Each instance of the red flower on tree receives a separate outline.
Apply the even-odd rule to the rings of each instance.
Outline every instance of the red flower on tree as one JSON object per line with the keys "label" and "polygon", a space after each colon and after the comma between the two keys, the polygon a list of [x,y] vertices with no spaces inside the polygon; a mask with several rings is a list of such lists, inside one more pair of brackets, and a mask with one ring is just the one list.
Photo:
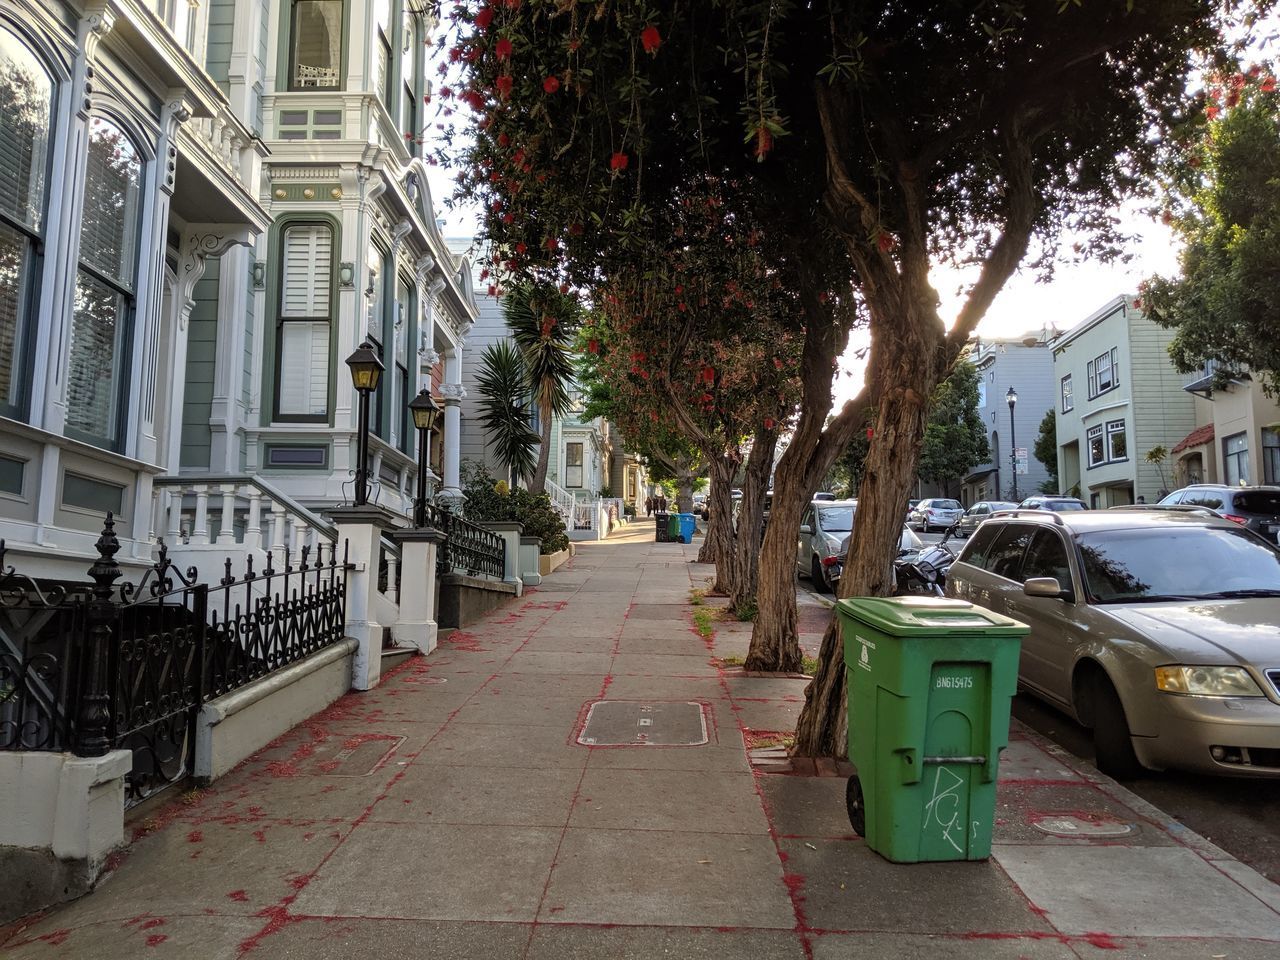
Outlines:
{"label": "red flower on tree", "polygon": [[1271,76],[1267,76],[1260,85],[1259,89],[1265,93],[1273,93],[1276,89],[1276,82],[1275,78]]}
{"label": "red flower on tree", "polygon": [[483,6],[478,11],[474,20],[475,25],[479,30],[484,31],[488,30],[493,18],[494,14],[493,10],[487,6]]}
{"label": "red flower on tree", "polygon": [[509,95],[513,87],[513,80],[512,76],[503,74],[499,76],[496,81],[496,87],[500,96],[505,100]]}
{"label": "red flower on tree", "polygon": [[653,25],[648,25],[642,31],[640,37],[641,43],[643,48],[646,53],[653,54],[657,51],[661,44],[662,40],[660,33],[657,27]]}
{"label": "red flower on tree", "polygon": [[767,430],[773,430],[775,426],[775,420],[771,417],[765,417],[764,420],[764,428]]}
{"label": "red flower on tree", "polygon": [[504,60],[509,59],[513,49],[511,41],[504,37],[499,39],[495,45],[494,49],[496,57],[500,60]]}
{"label": "red flower on tree", "polygon": [[514,249],[517,254],[522,255],[527,251],[527,245],[522,241],[516,244]]}
{"label": "red flower on tree", "polygon": [[552,94],[558,91],[560,84],[559,80],[555,75],[550,75],[545,78],[543,82],[543,90],[548,94]]}
{"label": "red flower on tree", "polygon": [[893,250],[896,246],[896,239],[890,234],[882,232],[877,236],[877,245],[880,251],[887,253]]}
{"label": "red flower on tree", "polygon": [[628,166],[629,162],[629,158],[627,154],[623,152],[616,152],[611,155],[609,163],[610,169],[613,171],[625,170]]}

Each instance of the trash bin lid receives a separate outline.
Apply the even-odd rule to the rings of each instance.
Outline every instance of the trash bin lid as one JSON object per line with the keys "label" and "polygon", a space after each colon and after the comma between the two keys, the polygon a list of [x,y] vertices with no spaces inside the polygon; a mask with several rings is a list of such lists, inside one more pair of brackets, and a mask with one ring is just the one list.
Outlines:
{"label": "trash bin lid", "polygon": [[859,597],[843,599],[836,603],[840,614],[872,627],[886,635],[898,637],[929,637],[960,633],[978,632],[1020,636],[1029,632],[1029,628],[1009,618],[965,601],[949,598],[920,596],[883,598]]}

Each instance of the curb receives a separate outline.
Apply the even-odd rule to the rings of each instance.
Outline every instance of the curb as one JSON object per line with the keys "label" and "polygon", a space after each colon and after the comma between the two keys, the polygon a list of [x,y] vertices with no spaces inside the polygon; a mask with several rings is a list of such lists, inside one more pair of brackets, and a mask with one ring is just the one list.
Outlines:
{"label": "curb", "polygon": [[[1280,885],[1273,882],[1254,869],[1124,786],[1015,718],[1011,718],[1011,731],[1016,730],[1021,737],[1031,742],[1109,797],[1124,805],[1159,827],[1178,843],[1196,853],[1249,893],[1274,910],[1280,911]],[[1222,864],[1231,864],[1229,869],[1222,868]]]}

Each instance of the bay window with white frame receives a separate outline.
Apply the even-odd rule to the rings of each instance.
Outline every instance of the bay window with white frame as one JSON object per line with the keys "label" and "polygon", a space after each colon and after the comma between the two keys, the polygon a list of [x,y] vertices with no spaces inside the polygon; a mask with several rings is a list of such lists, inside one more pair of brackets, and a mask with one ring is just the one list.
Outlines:
{"label": "bay window with white frame", "polygon": [[0,21],[0,415],[18,418],[26,416],[29,353],[39,296],[38,282],[45,238],[51,132],[56,86],[50,71],[20,37]]}
{"label": "bay window with white frame", "polygon": [[290,11],[289,73],[288,84],[290,90],[335,90],[341,88],[341,62],[344,16],[344,0],[292,0]]}
{"label": "bay window with white frame", "polygon": [[281,234],[280,298],[277,331],[276,420],[323,422],[329,417],[330,350],[334,300],[332,286],[334,242],[332,227],[326,223],[289,223]]}
{"label": "bay window with white frame", "polygon": [[136,311],[136,282],[144,163],[138,147],[115,118],[98,115],[89,122],[84,202],[67,372],[65,434],[110,450],[122,450],[133,324]]}

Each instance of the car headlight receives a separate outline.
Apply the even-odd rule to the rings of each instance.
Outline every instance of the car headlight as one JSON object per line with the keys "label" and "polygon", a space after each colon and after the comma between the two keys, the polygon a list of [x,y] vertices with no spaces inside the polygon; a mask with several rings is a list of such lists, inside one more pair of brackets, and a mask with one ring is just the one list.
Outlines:
{"label": "car headlight", "polygon": [[1264,695],[1249,673],[1241,667],[1225,666],[1195,666],[1178,665],[1157,667],[1155,673],[1157,689],[1165,692],[1199,696],[1226,697],[1255,697]]}

